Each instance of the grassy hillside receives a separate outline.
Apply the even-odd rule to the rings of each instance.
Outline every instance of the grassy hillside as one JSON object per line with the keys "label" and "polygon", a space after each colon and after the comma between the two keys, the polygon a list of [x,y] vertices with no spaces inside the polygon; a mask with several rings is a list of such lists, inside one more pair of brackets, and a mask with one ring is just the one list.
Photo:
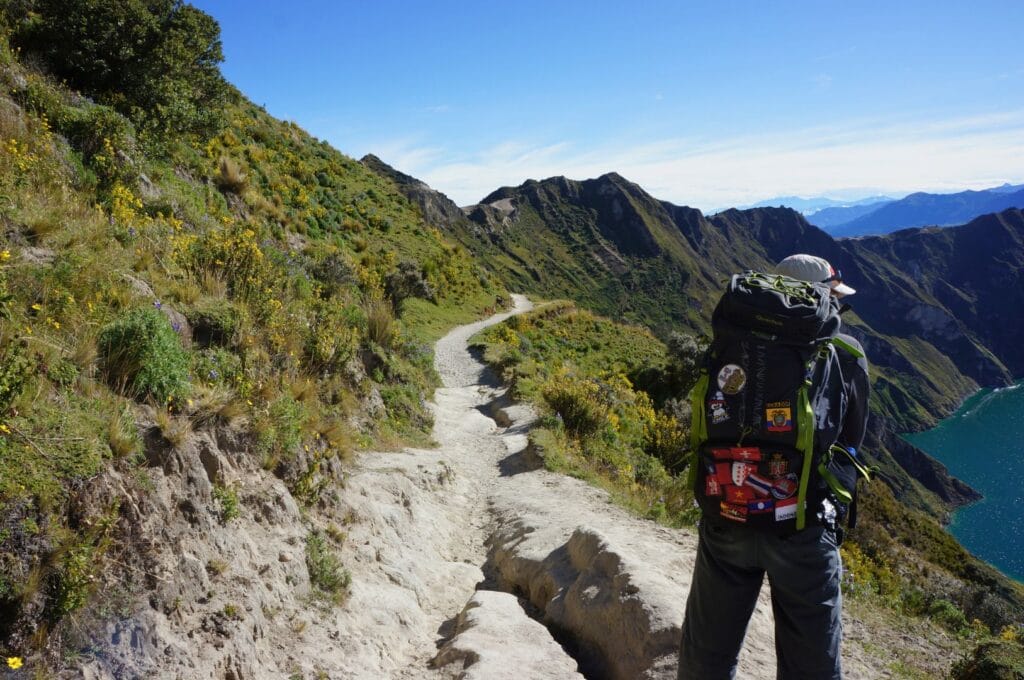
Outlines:
{"label": "grassy hillside", "polygon": [[483,352],[484,360],[504,378],[517,398],[534,402],[542,412],[541,423],[530,432],[531,444],[548,469],[579,477],[609,490],[620,501],[643,516],[674,524],[692,524],[695,518],[692,505],[693,497],[685,482],[686,430],[671,408],[660,407],[636,382],[666,381],[672,360],[665,345],[642,327],[623,325],[590,313],[569,302],[553,302],[488,329],[473,340]]}
{"label": "grassy hillside", "polygon": [[[111,89],[81,94],[49,76],[45,60],[25,60],[10,41],[24,26],[9,13],[0,17],[0,468],[0,640],[6,655],[58,659],[79,615],[96,615],[97,585],[115,580],[138,547],[131,544],[131,527],[116,504],[97,513],[82,502],[92,485],[114,470],[144,495],[148,448],[183,445],[193,430],[229,430],[303,502],[314,506],[322,492],[337,482],[341,462],[355,448],[429,442],[431,419],[424,400],[435,384],[430,343],[444,328],[492,310],[506,292],[484,274],[464,248],[424,225],[419,212],[388,182],[290,123],[275,120],[228,87],[208,135],[122,110]],[[239,502],[230,487],[216,491],[226,514]]]}

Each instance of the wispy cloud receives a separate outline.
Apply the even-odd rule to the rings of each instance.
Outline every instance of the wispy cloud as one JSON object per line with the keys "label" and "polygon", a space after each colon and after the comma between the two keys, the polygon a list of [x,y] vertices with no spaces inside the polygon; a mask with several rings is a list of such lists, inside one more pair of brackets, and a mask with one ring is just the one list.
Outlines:
{"label": "wispy cloud", "polygon": [[1024,180],[1024,111],[1009,111],[976,116],[926,121],[861,120],[810,129],[784,130],[713,140],[694,138],[659,139],[624,147],[612,143],[588,150],[567,142],[532,143],[512,140],[470,154],[456,154],[444,148],[419,146],[407,139],[376,147],[373,152],[404,172],[414,174],[462,205],[473,203],[500,186],[558,175],[584,179],[615,170],[659,198],[707,209],[749,203],[775,195],[825,195],[859,189],[897,193],[979,188],[1006,180]]}
{"label": "wispy cloud", "polygon": [[828,87],[832,84],[833,78],[831,75],[822,73],[815,76],[811,79],[814,84],[819,88],[823,89]]}

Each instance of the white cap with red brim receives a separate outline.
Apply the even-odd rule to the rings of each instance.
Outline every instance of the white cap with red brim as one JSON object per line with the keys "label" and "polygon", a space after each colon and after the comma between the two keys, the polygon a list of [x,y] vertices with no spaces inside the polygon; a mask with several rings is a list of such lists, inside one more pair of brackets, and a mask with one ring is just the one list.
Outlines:
{"label": "white cap with red brim", "polygon": [[823,258],[807,254],[796,254],[785,258],[776,266],[776,272],[795,279],[818,283],[828,283],[836,295],[852,295],[857,291],[842,282],[840,272],[833,267],[828,261]]}

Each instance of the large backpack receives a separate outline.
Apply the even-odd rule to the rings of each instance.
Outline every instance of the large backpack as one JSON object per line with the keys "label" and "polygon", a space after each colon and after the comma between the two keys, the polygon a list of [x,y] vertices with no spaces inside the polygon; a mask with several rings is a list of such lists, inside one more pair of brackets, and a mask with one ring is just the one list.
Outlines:
{"label": "large backpack", "polygon": [[811,283],[773,274],[747,272],[732,277],[712,316],[713,336],[704,368],[691,394],[693,417],[691,439],[693,454],[690,472],[696,500],[706,516],[780,534],[802,529],[810,522],[835,526],[837,517],[854,498],[858,472],[864,473],[852,453],[837,445],[848,403],[837,350],[860,352],[836,337],[841,324],[839,304],[826,284]]}

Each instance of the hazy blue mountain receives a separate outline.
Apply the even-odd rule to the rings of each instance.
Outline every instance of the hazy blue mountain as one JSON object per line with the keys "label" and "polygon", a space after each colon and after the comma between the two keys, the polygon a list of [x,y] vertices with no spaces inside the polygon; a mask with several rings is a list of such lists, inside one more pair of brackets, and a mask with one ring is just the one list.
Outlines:
{"label": "hazy blue mountain", "polygon": [[1024,207],[1024,189],[1008,185],[993,190],[967,191],[950,194],[934,194],[922,192],[911,194],[902,199],[880,206],[875,210],[841,223],[822,224],[818,214],[810,218],[813,223],[824,228],[834,237],[848,237],[890,233],[904,228],[927,226],[946,226],[962,224],[982,215],[1007,209]]}
{"label": "hazy blue mountain", "polygon": [[845,224],[857,218],[873,212],[884,206],[893,202],[897,199],[886,199],[886,200],[852,206],[841,206],[825,208],[814,213],[806,216],[811,223],[831,233],[832,228]]}
{"label": "hazy blue mountain", "polygon": [[1015,185],[1008,183],[1004,183],[1003,185],[989,189],[988,191],[996,193],[1012,193],[1017,192],[1024,189],[1024,184],[1019,184]]}
{"label": "hazy blue mountain", "polygon": [[740,209],[767,207],[785,207],[793,209],[805,215],[817,214],[819,211],[830,208],[846,208],[894,200],[892,197],[877,195],[858,199],[848,200],[825,197],[817,197],[805,198],[794,196],[783,196],[766,199],[751,205],[741,207]]}

